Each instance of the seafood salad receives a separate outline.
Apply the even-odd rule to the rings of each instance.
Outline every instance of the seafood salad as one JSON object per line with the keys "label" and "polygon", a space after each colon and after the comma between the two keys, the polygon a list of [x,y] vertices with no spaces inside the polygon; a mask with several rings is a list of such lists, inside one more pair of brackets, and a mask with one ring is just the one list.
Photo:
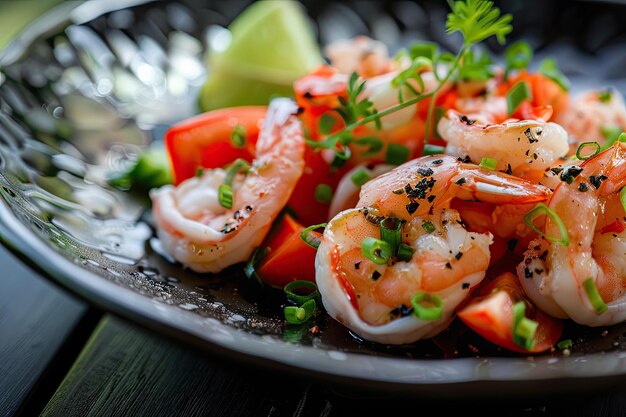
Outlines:
{"label": "seafood salad", "polygon": [[[364,341],[401,346],[438,335],[456,320],[491,343],[509,351],[527,354],[543,352],[572,342],[562,339],[562,327],[568,320],[583,326],[607,326],[626,320],[626,108],[621,92],[608,88],[572,94],[569,82],[552,57],[535,63],[532,48],[523,40],[506,45],[513,19],[485,0],[452,1],[445,28],[449,34],[463,38],[459,50],[447,51],[433,42],[415,42],[391,57],[385,44],[362,35],[325,45],[322,59],[308,59],[308,66],[289,83],[289,94],[268,94],[264,101],[210,109],[172,126],[164,137],[173,183],[150,190],[154,223],[163,248],[180,264],[202,274],[218,273],[228,267],[240,268],[254,282],[286,293],[285,323],[306,325],[318,314],[328,314]],[[502,57],[493,57],[480,43],[494,36],[504,47]]]}

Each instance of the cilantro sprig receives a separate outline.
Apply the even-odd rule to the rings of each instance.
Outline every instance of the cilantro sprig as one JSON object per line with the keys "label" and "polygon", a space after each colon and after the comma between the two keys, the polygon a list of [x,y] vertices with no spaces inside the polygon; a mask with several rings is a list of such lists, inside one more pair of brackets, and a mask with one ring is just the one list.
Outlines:
{"label": "cilantro sprig", "polygon": [[[487,61],[481,56],[475,56],[472,47],[492,36],[496,36],[500,43],[505,43],[505,38],[512,30],[510,14],[502,15],[499,8],[495,7],[492,1],[482,0],[463,0],[450,3],[451,11],[447,16],[446,27],[447,34],[461,33],[464,43],[456,55],[445,53],[439,54],[437,46],[433,44],[418,44],[409,49],[410,67],[398,74],[391,83],[399,89],[399,104],[381,110],[375,109],[372,102],[366,99],[359,99],[360,94],[365,90],[366,81],[360,81],[356,72],[351,75],[348,84],[348,98],[340,100],[341,106],[336,109],[346,123],[342,130],[329,135],[323,142],[307,141],[309,145],[316,148],[331,149],[335,151],[336,159],[346,161],[350,156],[348,144],[355,142],[352,132],[357,128],[373,122],[380,128],[382,118],[430,98],[425,126],[425,141],[429,138],[437,95],[449,80],[459,78],[459,73],[464,71],[465,76],[482,78],[486,76]],[[438,83],[431,92],[426,93],[420,73],[427,66],[431,67]],[[438,72],[438,65],[442,65],[446,68],[443,76]],[[404,97],[403,90],[411,92],[411,98]]]}

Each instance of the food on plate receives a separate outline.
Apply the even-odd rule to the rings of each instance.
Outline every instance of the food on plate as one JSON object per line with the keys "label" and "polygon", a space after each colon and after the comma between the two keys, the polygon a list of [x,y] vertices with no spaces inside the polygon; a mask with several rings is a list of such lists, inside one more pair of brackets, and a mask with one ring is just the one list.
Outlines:
{"label": "food on plate", "polygon": [[[303,19],[297,5],[290,3],[284,11],[257,2],[231,26],[233,43],[215,62],[264,58],[263,65],[274,64],[277,57],[262,54],[261,39],[254,38],[265,18],[271,23],[270,38],[291,53],[277,65],[291,65],[289,85],[268,86],[276,97],[252,95],[255,106],[218,108],[173,125],[164,138],[174,183],[151,191],[155,224],[163,247],[181,264],[200,273],[217,273],[228,267],[242,268],[248,277],[285,292],[289,304],[284,310],[287,323],[309,327],[314,317],[324,311],[365,341],[403,345],[439,335],[456,319],[488,341],[508,351],[530,354],[548,351],[558,345],[565,319],[587,326],[610,325],[626,319],[626,275],[623,240],[626,229],[625,106],[617,90],[592,91],[570,100],[570,83],[552,58],[544,59],[533,72],[533,50],[522,40],[509,45],[498,63],[479,44],[492,36],[503,44],[511,31],[511,15],[504,15],[488,1],[468,0],[452,2],[446,25],[447,32],[462,34],[463,45],[453,54],[430,42],[417,42],[391,58],[383,43],[361,36],[325,46],[326,63],[316,58],[317,48],[295,23]],[[219,92],[215,79],[209,81],[201,96],[204,109],[229,106],[231,97]],[[214,77],[250,88],[261,81],[233,72],[225,76],[223,63],[214,64]],[[250,55],[242,48],[246,41],[256,49]]]}

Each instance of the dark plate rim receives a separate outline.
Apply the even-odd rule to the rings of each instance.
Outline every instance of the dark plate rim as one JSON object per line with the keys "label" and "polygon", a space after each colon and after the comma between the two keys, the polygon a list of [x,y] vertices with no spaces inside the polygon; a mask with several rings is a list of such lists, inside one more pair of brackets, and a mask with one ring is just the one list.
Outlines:
{"label": "dark plate rim", "polygon": [[[172,305],[163,304],[114,283],[74,263],[47,244],[31,230],[22,224],[4,199],[0,199],[0,240],[23,260],[51,280],[97,306],[136,323],[208,351],[226,356],[237,361],[290,371],[343,382],[356,386],[373,386],[387,390],[440,393],[442,388],[451,386],[468,388],[467,393],[476,393],[476,386],[496,384],[500,391],[514,392],[505,388],[540,381],[572,381],[591,378],[597,380],[622,380],[626,375],[626,352],[611,351],[561,357],[540,357],[530,360],[526,357],[498,358],[414,359],[383,357],[296,345],[270,337],[250,334],[212,319],[207,319]],[[32,42],[49,32],[69,24],[86,22],[102,14],[123,8],[151,2],[144,0],[109,0],[104,6],[101,1],[95,11],[89,8],[92,2],[70,8],[66,4],[56,7],[26,28],[0,55],[0,68],[17,60],[25,53]],[[463,390],[455,389],[449,394],[459,395]]]}

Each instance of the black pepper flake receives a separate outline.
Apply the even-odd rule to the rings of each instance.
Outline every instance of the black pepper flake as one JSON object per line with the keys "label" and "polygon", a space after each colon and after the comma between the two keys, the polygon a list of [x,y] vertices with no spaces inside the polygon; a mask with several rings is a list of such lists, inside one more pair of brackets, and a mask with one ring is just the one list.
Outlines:
{"label": "black pepper flake", "polygon": [[430,176],[435,172],[430,168],[419,168],[418,171],[419,174],[423,176]]}
{"label": "black pepper flake", "polygon": [[461,178],[455,182],[455,184],[460,186],[466,183],[466,179],[465,178]]}
{"label": "black pepper flake", "polygon": [[601,185],[604,180],[608,179],[608,177],[604,175],[601,175],[597,176],[589,176],[589,182],[597,189],[599,189]]}
{"label": "black pepper flake", "polygon": [[220,231],[220,232],[224,234],[228,234],[237,230],[237,225],[232,223],[225,223],[223,227]]}
{"label": "black pepper flake", "polygon": [[510,164],[507,164],[507,168],[505,172],[507,174],[511,175],[512,173],[512,168]]}
{"label": "black pepper flake", "polygon": [[427,199],[428,202],[430,203],[434,202],[432,201],[437,197],[434,195],[430,195]]}
{"label": "black pepper flake", "polygon": [[239,210],[238,210],[233,213],[233,217],[236,221],[237,220],[241,217],[241,214]]}
{"label": "black pepper flake", "polygon": [[555,167],[550,169],[550,171],[555,175],[556,175],[560,174],[563,170],[563,168],[559,167]]}
{"label": "black pepper flake", "polygon": [[529,156],[530,149],[529,151],[528,149],[525,153],[526,156]]}
{"label": "black pepper flake", "polygon": [[535,267],[534,272],[538,274],[542,274],[544,271],[545,270],[538,268],[536,268]]}
{"label": "black pepper flake", "polygon": [[404,190],[402,189],[396,189],[398,190],[393,190],[392,193],[395,194],[400,195],[404,193]]}
{"label": "black pepper flake", "polygon": [[248,211],[252,211],[253,209],[253,207],[249,205],[248,205],[244,208]]}
{"label": "black pepper flake", "polygon": [[533,153],[533,159],[536,160],[537,160],[538,157],[537,153]]}
{"label": "black pepper flake", "polygon": [[355,263],[354,266],[355,270],[359,270],[361,262],[362,261],[359,261]]}
{"label": "black pepper flake", "polygon": [[410,203],[405,206],[408,213],[408,214],[412,215],[418,209],[419,205],[420,204],[414,201],[411,201]]}
{"label": "black pepper flake", "polygon": [[431,162],[431,165],[438,165],[443,163],[443,160],[442,159],[438,159],[436,160]]}
{"label": "black pepper flake", "polygon": [[463,255],[463,253],[462,252],[458,252],[455,256],[456,259],[459,260],[460,260]]}
{"label": "black pepper flake", "polygon": [[465,163],[471,163],[471,159],[468,154],[463,158],[459,157],[458,156],[457,161]]}
{"label": "black pepper flake", "polygon": [[372,274],[371,278],[375,281],[379,279],[381,275],[378,271],[375,270]]}
{"label": "black pepper flake", "polygon": [[570,166],[563,170],[563,171],[560,176],[561,180],[566,182],[570,185],[578,175],[582,172],[582,168],[578,166]]}
{"label": "black pepper flake", "polygon": [[477,120],[473,120],[469,119],[466,115],[461,115],[463,116],[460,116],[459,120],[464,123],[468,125],[473,125],[476,121]]}
{"label": "black pepper flake", "polygon": [[509,251],[513,252],[519,242],[519,240],[517,239],[511,239],[507,242],[507,246],[509,250]]}
{"label": "black pepper flake", "polygon": [[523,132],[528,139],[530,144],[540,141],[538,139],[534,137],[532,132],[530,128],[528,128]]}
{"label": "black pepper flake", "polygon": [[465,282],[463,283],[462,284],[462,289],[469,289],[470,287],[470,283]]}
{"label": "black pepper flake", "polygon": [[544,253],[543,251],[541,255],[540,253],[539,259],[543,261],[547,260],[548,250],[544,250]]}
{"label": "black pepper flake", "polygon": [[446,268],[448,269],[452,269],[452,267],[450,263],[451,262],[447,262],[445,265]]}
{"label": "black pepper flake", "polygon": [[313,95],[308,91],[307,90],[304,94],[304,98],[309,99],[313,98]]}
{"label": "black pepper flake", "polygon": [[582,183],[582,182],[579,184],[578,191],[583,192],[589,191],[588,190],[589,188],[586,183]]}
{"label": "black pepper flake", "polygon": [[413,308],[403,304],[395,308],[390,311],[390,315],[393,317],[405,317],[411,315],[413,312]]}
{"label": "black pepper flake", "polygon": [[298,115],[304,113],[305,110],[304,107],[299,106],[296,113]]}
{"label": "black pepper flake", "polygon": [[525,278],[527,278],[528,279],[533,277],[533,274],[531,270],[530,272],[530,269],[526,267],[525,269],[524,267],[524,272]]}

